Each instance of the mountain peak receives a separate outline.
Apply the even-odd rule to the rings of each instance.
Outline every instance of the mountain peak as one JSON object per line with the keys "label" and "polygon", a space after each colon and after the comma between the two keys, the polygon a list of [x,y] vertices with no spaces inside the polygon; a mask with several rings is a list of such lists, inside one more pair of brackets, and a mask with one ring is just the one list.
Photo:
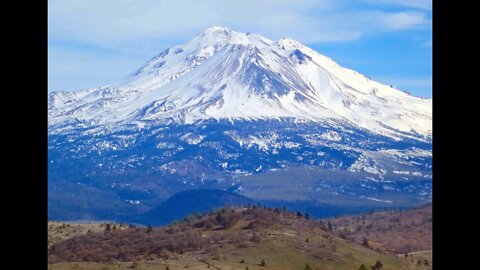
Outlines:
{"label": "mountain peak", "polygon": [[217,26],[213,26],[205,29],[201,32],[202,34],[215,33],[219,33],[232,32],[232,30],[231,29],[227,27]]}
{"label": "mountain peak", "polygon": [[212,47],[217,49],[222,47],[226,45],[235,44],[249,46],[247,45],[258,46],[263,46],[272,44],[272,41],[260,35],[256,34],[236,32],[231,29],[227,27],[215,26],[207,28],[186,44],[187,46],[199,48]]}
{"label": "mountain peak", "polygon": [[187,43],[197,44],[206,46],[210,45],[214,45],[218,43],[222,44],[231,43],[240,33],[235,32],[229,28],[217,26],[213,26],[205,29],[201,32],[194,38]]}
{"label": "mountain peak", "polygon": [[208,28],[207,28],[197,35],[197,37],[203,38],[214,39],[219,39],[217,38],[224,39],[231,39],[235,35],[240,33],[235,32],[229,28],[225,27],[217,26],[213,26]]}

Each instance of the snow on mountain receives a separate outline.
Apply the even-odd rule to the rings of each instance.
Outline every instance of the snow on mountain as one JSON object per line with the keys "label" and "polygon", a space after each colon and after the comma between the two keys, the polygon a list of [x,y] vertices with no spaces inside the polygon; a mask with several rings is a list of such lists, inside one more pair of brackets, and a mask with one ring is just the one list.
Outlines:
{"label": "snow on mountain", "polygon": [[[227,28],[213,27],[204,31],[188,42],[165,50],[117,84],[73,92],[54,92],[48,96],[49,218],[59,220],[84,218],[115,219],[126,213],[142,213],[179,191],[200,188],[211,188],[234,191],[253,198],[261,192],[263,199],[283,201],[308,198],[313,208],[318,202],[332,204],[338,200],[346,207],[410,206],[431,201],[432,157],[431,150],[432,100],[419,98],[374,81],[352,70],[341,67],[329,58],[291,39],[270,40],[259,35],[235,32]],[[77,200],[79,193],[86,200]]]}
{"label": "snow on mountain", "polygon": [[[116,128],[127,125],[142,127],[156,123],[192,123],[198,120],[215,119],[241,119],[245,120],[294,118],[300,121],[322,122],[353,125],[371,132],[388,136],[397,139],[408,138],[429,141],[432,133],[432,100],[416,97],[372,80],[352,70],[341,67],[329,58],[291,39],[270,40],[259,35],[247,33],[239,33],[223,27],[213,27],[205,30],[187,43],[169,48],[153,58],[136,71],[117,84],[73,92],[54,92],[49,95],[49,133],[54,134],[76,127]],[[327,137],[333,140],[339,140],[339,134],[327,133]]]}

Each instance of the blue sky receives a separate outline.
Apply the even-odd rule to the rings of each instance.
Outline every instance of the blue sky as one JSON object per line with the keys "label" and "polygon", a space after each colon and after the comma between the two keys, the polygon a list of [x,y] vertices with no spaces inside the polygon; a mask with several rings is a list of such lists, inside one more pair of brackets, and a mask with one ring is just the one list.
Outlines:
{"label": "blue sky", "polygon": [[308,0],[298,1],[284,0],[256,0],[238,1],[216,0],[71,0],[49,0],[48,45],[48,91],[71,91],[113,83],[135,70],[152,57],[168,47],[185,42],[204,29],[214,25],[229,27],[235,31],[257,33],[274,40],[284,37],[293,38],[327,56],[344,66],[355,70],[381,82],[422,97],[432,97],[432,43],[431,0]]}

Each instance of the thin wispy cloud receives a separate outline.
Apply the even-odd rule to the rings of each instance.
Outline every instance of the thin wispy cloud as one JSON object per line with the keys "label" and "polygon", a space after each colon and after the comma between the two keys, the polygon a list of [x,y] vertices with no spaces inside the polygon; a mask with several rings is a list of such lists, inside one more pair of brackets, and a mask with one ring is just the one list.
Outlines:
{"label": "thin wispy cloud", "polygon": [[432,10],[432,0],[364,0],[367,2],[372,3],[370,4],[394,6],[407,7],[415,8],[430,11]]}
{"label": "thin wispy cloud", "polygon": [[131,42],[141,43],[153,39],[164,40],[188,38],[205,28],[214,25],[228,26],[241,31],[260,32],[264,35],[276,39],[285,36],[295,38],[302,42],[326,42],[351,40],[378,31],[391,31],[419,27],[427,24],[426,14],[418,11],[409,11],[387,12],[376,10],[338,10],[334,1],[244,1],[188,0],[183,1],[173,0],[160,1],[142,0],[108,0],[58,1],[50,0],[49,5],[49,28],[52,38],[74,40],[106,46],[128,47]]}

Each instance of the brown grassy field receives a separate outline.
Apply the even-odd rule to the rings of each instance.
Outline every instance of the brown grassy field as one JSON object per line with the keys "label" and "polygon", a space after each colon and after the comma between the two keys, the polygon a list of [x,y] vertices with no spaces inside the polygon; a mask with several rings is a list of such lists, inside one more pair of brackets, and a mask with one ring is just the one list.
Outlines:
{"label": "brown grassy field", "polygon": [[[378,259],[383,265],[383,269],[430,269],[430,266],[414,263],[407,259],[382,253],[342,239],[329,232],[322,222],[310,220],[287,211],[258,208],[244,208],[224,209],[190,218],[184,222],[165,227],[154,228],[150,230],[146,228],[127,228],[120,230],[91,232],[58,242],[49,247],[49,269],[139,269],[181,269],[250,269],[304,269],[307,263],[313,269],[319,270],[336,269],[357,269],[364,263],[369,269]],[[266,265],[259,265],[263,259]]]}

